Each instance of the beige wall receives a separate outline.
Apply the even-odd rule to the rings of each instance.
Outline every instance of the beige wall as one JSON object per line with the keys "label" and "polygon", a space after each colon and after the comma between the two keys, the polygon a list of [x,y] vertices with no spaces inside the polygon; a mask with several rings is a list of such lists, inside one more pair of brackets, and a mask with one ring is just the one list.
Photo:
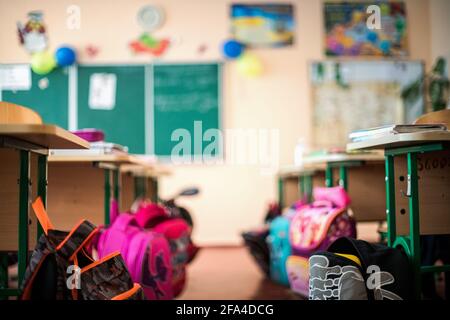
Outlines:
{"label": "beige wall", "polygon": [[432,63],[437,57],[442,56],[446,58],[447,64],[447,74],[450,70],[450,46],[449,42],[450,34],[449,36],[450,24],[450,0],[430,0],[430,8],[431,48],[431,59]]}
{"label": "beige wall", "polygon": [[[168,21],[155,35],[175,37],[176,43],[161,60],[166,61],[190,60],[195,61],[220,59],[219,45],[227,36],[229,28],[228,6],[231,1],[221,0],[167,0],[161,1],[127,0],[114,1],[98,0],[48,0],[44,1],[22,0],[0,0],[0,62],[21,62],[30,60],[27,54],[18,46],[15,29],[16,21],[23,20],[30,9],[44,9],[52,48],[66,42],[80,49],[91,43],[98,45],[101,51],[96,60],[88,60],[81,53],[80,62],[114,62],[118,63],[143,61],[147,59],[135,57],[129,53],[126,44],[141,33],[135,18],[137,10],[144,4],[151,3],[164,5]],[[310,139],[310,94],[307,70],[308,61],[322,58],[322,1],[308,0],[292,1],[296,6],[296,44],[290,48],[255,50],[265,63],[266,71],[262,77],[250,80],[241,78],[232,62],[225,65],[223,93],[224,108],[223,119],[225,128],[274,128],[280,130],[280,163],[288,164],[293,162],[293,148],[298,138]],[[193,211],[197,223],[195,233],[196,240],[204,244],[230,244],[239,242],[239,231],[258,225],[262,219],[267,202],[276,198],[276,182],[274,176],[262,175],[258,167],[225,165],[209,167],[198,166],[174,168],[174,175],[162,180],[161,187],[162,196],[169,196],[183,186],[196,185],[202,189],[202,195],[182,202]],[[407,0],[409,27],[410,50],[412,59],[424,59],[428,64],[431,58],[429,1],[419,0]],[[65,27],[66,9],[69,4],[78,4],[81,8],[81,30],[71,31]],[[207,45],[209,49],[202,57],[197,54],[197,47],[203,44]],[[434,26],[444,34],[445,30],[439,27],[441,22],[433,22]],[[265,2],[248,0],[244,2]]]}

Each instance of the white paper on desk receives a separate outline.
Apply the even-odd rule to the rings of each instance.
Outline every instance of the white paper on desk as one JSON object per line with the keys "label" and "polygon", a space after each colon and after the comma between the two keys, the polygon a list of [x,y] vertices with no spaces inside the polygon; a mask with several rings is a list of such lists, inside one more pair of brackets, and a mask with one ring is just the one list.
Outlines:
{"label": "white paper on desk", "polygon": [[31,90],[31,73],[30,66],[26,64],[20,64],[16,65],[0,65],[0,89],[7,90]]}
{"label": "white paper on desk", "polygon": [[117,78],[115,74],[101,73],[95,73],[90,76],[89,89],[89,107],[92,109],[110,110],[114,108],[115,104],[116,96],[116,86]]}

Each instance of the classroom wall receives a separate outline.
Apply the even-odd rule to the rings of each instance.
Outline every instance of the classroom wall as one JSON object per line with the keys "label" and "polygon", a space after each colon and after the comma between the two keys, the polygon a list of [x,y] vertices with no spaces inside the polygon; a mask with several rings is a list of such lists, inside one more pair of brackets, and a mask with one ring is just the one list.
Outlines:
{"label": "classroom wall", "polygon": [[447,62],[447,74],[449,74],[450,68],[450,46],[449,42],[450,18],[450,1],[446,0],[430,0],[430,18],[431,38],[431,58],[433,62],[437,57],[442,56],[446,58]]}
{"label": "classroom wall", "polygon": [[[0,62],[20,62],[29,61],[29,57],[18,45],[15,29],[16,21],[25,19],[27,11],[40,8],[44,11],[52,49],[60,44],[68,43],[78,48],[91,44],[99,45],[100,53],[95,59],[88,59],[84,53],[80,52],[80,61],[84,63],[112,62],[116,63],[149,61],[149,58],[132,56],[127,47],[127,43],[140,34],[141,30],[136,22],[135,16],[140,6],[150,3],[163,5],[167,18],[165,25],[154,35],[171,37],[174,43],[161,61],[193,61],[216,60],[221,58],[219,47],[229,32],[228,6],[233,1],[223,0],[171,0],[157,1],[135,0],[96,1],[82,0],[48,0],[44,1],[22,0],[0,0]],[[249,128],[278,129],[280,138],[279,151],[279,164],[289,164],[293,163],[293,148],[301,136],[307,143],[310,139],[310,89],[308,81],[307,65],[310,60],[324,58],[322,47],[322,1],[298,0],[289,2],[296,3],[296,44],[288,48],[254,50],[264,62],[266,70],[263,76],[255,79],[245,79],[237,72],[235,63],[226,63],[224,73],[223,98],[223,128]],[[201,195],[195,198],[179,201],[191,209],[196,220],[195,239],[202,244],[235,244],[240,242],[239,232],[257,225],[261,222],[267,202],[276,199],[276,176],[262,173],[260,166],[228,165],[210,166],[183,166],[173,168],[173,175],[161,180],[161,195],[165,197],[171,195],[184,186],[195,185],[202,189]],[[445,15],[439,15],[439,19],[431,18],[429,0],[407,0],[410,53],[411,59],[423,59],[428,65],[431,60],[430,37],[432,20],[433,31],[440,33],[434,36],[440,39],[449,29]],[[70,4],[78,4],[81,9],[81,30],[69,30],[65,27],[66,11]],[[209,49],[200,56],[197,48],[203,44]],[[260,0],[246,0],[245,2],[269,2]]]}

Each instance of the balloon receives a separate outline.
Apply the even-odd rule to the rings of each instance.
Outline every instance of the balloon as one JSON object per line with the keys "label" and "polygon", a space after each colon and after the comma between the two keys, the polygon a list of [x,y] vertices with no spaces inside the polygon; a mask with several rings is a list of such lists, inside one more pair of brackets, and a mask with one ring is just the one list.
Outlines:
{"label": "balloon", "polygon": [[372,43],[376,43],[378,39],[378,34],[375,32],[371,31],[367,33],[367,40]]}
{"label": "balloon", "polygon": [[43,75],[50,73],[56,66],[56,62],[53,55],[50,52],[46,51],[40,51],[42,52],[37,52],[32,55],[31,60],[31,68],[36,74]]}
{"label": "balloon", "polygon": [[262,62],[261,61],[258,57],[253,54],[247,53],[246,53],[240,57],[237,61],[237,66],[240,73],[246,76],[251,77],[256,77],[262,74],[263,68]]}
{"label": "balloon", "polygon": [[354,11],[352,15],[352,19],[354,24],[356,24],[363,20],[364,16],[364,13],[362,11],[356,10],[358,11]]}
{"label": "balloon", "polygon": [[243,51],[243,45],[238,42],[234,40],[228,40],[224,42],[223,47],[223,53],[225,57],[232,59],[234,59],[240,56]]}
{"label": "balloon", "polygon": [[388,40],[385,40],[381,41],[379,46],[381,50],[384,54],[388,54],[390,52],[391,46],[391,42]]}
{"label": "balloon", "polygon": [[75,62],[76,58],[76,54],[74,50],[72,48],[68,47],[62,47],[58,48],[55,54],[55,58],[58,65],[61,66],[69,66],[73,64]]}

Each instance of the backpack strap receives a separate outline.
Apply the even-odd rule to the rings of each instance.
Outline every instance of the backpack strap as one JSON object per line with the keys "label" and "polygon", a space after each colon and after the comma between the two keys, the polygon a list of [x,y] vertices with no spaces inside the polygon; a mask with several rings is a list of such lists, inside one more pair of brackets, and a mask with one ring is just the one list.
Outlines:
{"label": "backpack strap", "polygon": [[56,248],[57,252],[63,257],[69,260],[73,260],[78,251],[82,249],[92,238],[98,230],[98,228],[87,220],[83,220],[73,229]]}
{"label": "backpack strap", "polygon": [[144,228],[151,228],[163,221],[169,218],[166,210],[162,207],[157,204],[153,203],[147,203],[142,205],[141,205],[135,215],[135,218],[139,225]]}
{"label": "backpack strap", "polygon": [[32,204],[33,211],[34,211],[37,218],[45,234],[48,235],[48,230],[50,230],[54,229],[54,228],[51,222],[45,209],[42,201],[40,197],[38,197]]}

